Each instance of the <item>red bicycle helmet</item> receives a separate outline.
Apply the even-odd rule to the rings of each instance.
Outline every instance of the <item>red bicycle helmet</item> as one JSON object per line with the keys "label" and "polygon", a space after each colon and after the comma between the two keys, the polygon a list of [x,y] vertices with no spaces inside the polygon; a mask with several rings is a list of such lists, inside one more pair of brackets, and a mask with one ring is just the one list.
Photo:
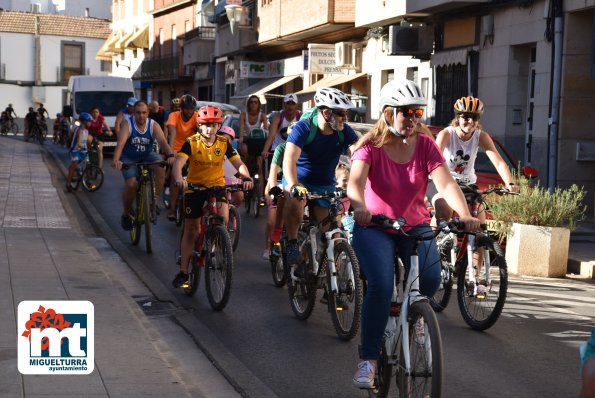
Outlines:
{"label": "red bicycle helmet", "polygon": [[217,107],[211,106],[203,106],[197,111],[197,115],[196,119],[197,123],[223,123],[223,114],[221,110]]}
{"label": "red bicycle helmet", "polygon": [[471,113],[482,114],[484,110],[483,102],[478,98],[470,96],[466,96],[468,97],[463,97],[457,100],[454,105],[454,109],[456,113]]}

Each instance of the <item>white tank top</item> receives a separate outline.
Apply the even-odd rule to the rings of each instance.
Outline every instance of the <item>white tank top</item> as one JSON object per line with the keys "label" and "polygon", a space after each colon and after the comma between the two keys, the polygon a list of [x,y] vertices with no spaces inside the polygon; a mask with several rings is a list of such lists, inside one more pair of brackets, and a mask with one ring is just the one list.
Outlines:
{"label": "white tank top", "polygon": [[281,134],[279,133],[282,128],[287,127],[292,123],[297,121],[298,112],[296,111],[294,114],[293,120],[289,121],[286,117],[281,117],[281,122],[278,129],[273,142],[272,145],[271,149],[274,151],[278,145],[283,144],[281,143],[287,142],[281,136]]}
{"label": "white tank top", "polygon": [[466,141],[461,140],[456,133],[456,127],[450,126],[446,129],[450,135],[450,141],[448,146],[444,149],[443,154],[445,158],[452,175],[459,179],[463,182],[469,184],[474,184],[477,179],[474,166],[477,154],[479,148],[480,130],[476,128],[470,140]]}

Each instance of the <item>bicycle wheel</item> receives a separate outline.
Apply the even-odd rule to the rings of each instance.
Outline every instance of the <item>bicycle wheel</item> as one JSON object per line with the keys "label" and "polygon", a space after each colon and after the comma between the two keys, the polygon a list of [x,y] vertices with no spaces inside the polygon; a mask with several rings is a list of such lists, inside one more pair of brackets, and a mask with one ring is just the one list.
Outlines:
{"label": "bicycle wheel", "polygon": [[375,379],[374,386],[372,389],[368,389],[368,396],[374,398],[386,398],[390,390],[390,384],[391,380],[394,375],[394,368],[389,363],[385,345],[386,345],[385,339],[384,337],[381,344],[381,352],[377,362],[377,373]]}
{"label": "bicycle wheel", "polygon": [[351,246],[345,242],[342,241],[335,244],[334,252],[338,292],[334,292],[330,289],[331,283],[331,273],[327,271],[328,301],[331,316],[336,333],[341,340],[350,340],[357,334],[360,322],[360,314],[362,302],[362,285],[359,273],[359,265],[358,260]]}
{"label": "bicycle wheel", "polygon": [[230,205],[229,208],[229,212],[227,229],[230,239],[232,243],[232,249],[234,253],[237,248],[239,241],[241,230],[241,219],[240,215],[238,211],[235,207]]}
{"label": "bicycle wheel", "polygon": [[152,254],[152,236],[153,218],[151,213],[152,205],[152,198],[150,186],[148,182],[144,184],[142,192],[143,198],[143,221],[145,228],[145,233],[146,249],[147,253]]}
{"label": "bicycle wheel", "polygon": [[[497,242],[485,235],[477,235],[476,240],[476,248],[484,248],[484,262],[490,259],[489,276],[485,275],[485,265],[476,279],[480,282],[476,288],[474,281],[469,280],[466,261],[461,262],[457,270],[458,275],[457,284],[457,294],[460,311],[466,323],[474,330],[484,330],[494,325],[501,314],[506,300],[508,281],[507,267],[503,252]],[[481,290],[476,289],[483,286]]]}
{"label": "bicycle wheel", "polygon": [[453,269],[450,264],[442,255],[441,258],[441,279],[439,287],[434,296],[430,298],[430,304],[435,312],[440,312],[444,310],[447,306],[450,300],[452,294],[453,284]]}
{"label": "bicycle wheel", "polygon": [[201,267],[199,263],[200,253],[194,251],[190,259],[188,268],[188,272],[189,278],[187,287],[183,288],[186,295],[193,296],[196,292],[200,283],[200,279]]}
{"label": "bicycle wheel", "polygon": [[261,181],[257,180],[254,183],[254,188],[252,192],[250,204],[252,214],[254,218],[258,218],[260,210],[260,196],[259,198],[260,190],[260,182]]}
{"label": "bicycle wheel", "polygon": [[[424,397],[441,397],[443,370],[443,362],[441,334],[436,316],[431,306],[425,301],[418,301],[411,305],[408,319],[409,341],[400,340],[400,352],[397,370],[396,384],[401,398]],[[409,348],[411,370],[408,374],[405,365],[403,351],[403,344],[407,344]]]}
{"label": "bicycle wheel", "polygon": [[134,215],[134,219],[132,223],[132,227],[130,231],[130,235],[131,239],[133,245],[137,245],[140,241],[141,231],[141,222],[140,218],[143,210],[142,198],[139,191],[137,191],[136,196],[135,202],[133,205],[132,214]]}
{"label": "bicycle wheel", "polygon": [[86,190],[90,192],[94,192],[98,190],[102,186],[104,178],[103,171],[99,167],[94,165],[88,164],[85,169],[82,176],[82,182],[83,186]]}
{"label": "bicycle wheel", "polygon": [[233,268],[233,257],[230,239],[225,227],[221,225],[212,225],[207,233],[207,241],[205,245],[207,256],[205,273],[207,298],[212,308],[219,311],[225,307],[230,297],[231,292]]}
{"label": "bicycle wheel", "polygon": [[[276,246],[277,250],[272,252],[269,258],[270,263],[273,282],[276,287],[283,287],[287,280],[287,276],[282,255],[281,250],[281,245]],[[275,244],[271,242],[271,245],[275,245]]]}
{"label": "bicycle wheel", "polygon": [[292,277],[289,271],[287,281],[288,291],[291,308],[297,318],[301,320],[305,320],[309,318],[314,308],[316,297],[316,276],[312,275],[313,265],[311,253],[311,245],[309,241],[301,245],[302,264],[296,266],[296,270],[301,266],[303,275],[299,277]]}

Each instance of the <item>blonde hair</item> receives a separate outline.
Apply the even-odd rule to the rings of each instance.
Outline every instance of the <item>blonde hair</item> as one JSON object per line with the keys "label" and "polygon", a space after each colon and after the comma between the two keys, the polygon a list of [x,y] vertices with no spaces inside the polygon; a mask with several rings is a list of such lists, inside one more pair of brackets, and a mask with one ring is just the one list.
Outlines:
{"label": "blonde hair", "polygon": [[[394,139],[394,135],[390,132],[388,124],[385,122],[384,117],[380,117],[371,130],[367,133],[362,136],[355,145],[353,152],[354,152],[365,145],[369,143],[374,147],[379,148],[391,142],[392,139]],[[389,109],[392,111],[393,107],[387,106],[385,110]]]}

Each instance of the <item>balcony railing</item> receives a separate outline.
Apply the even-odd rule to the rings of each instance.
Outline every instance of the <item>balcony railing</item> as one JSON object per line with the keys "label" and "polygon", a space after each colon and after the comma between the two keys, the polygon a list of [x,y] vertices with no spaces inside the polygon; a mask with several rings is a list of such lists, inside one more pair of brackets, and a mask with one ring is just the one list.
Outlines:
{"label": "balcony railing", "polygon": [[185,33],[183,37],[186,42],[195,38],[202,39],[210,39],[214,40],[216,33],[216,27],[198,27]]}
{"label": "balcony railing", "polygon": [[141,75],[143,79],[150,80],[165,80],[170,79],[191,78],[191,72],[188,68],[184,68],[180,60],[180,56],[174,56],[166,57],[158,59],[152,59],[143,61]]}

